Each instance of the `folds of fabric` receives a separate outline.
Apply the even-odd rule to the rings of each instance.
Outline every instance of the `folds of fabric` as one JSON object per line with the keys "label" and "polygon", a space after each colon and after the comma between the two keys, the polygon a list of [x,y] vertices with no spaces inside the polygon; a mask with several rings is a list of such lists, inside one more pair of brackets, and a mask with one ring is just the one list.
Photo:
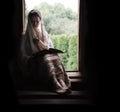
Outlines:
{"label": "folds of fabric", "polygon": [[59,55],[56,53],[47,53],[49,54],[40,55],[37,57],[33,58],[28,61],[28,66],[29,74],[31,74],[33,80],[34,79],[40,81],[41,85],[45,86],[42,88],[46,87],[50,87],[50,83],[51,85],[51,89],[57,90],[58,88],[63,89],[61,88],[66,89],[67,89],[71,87],[70,79],[69,78],[66,72],[61,60],[60,59]]}

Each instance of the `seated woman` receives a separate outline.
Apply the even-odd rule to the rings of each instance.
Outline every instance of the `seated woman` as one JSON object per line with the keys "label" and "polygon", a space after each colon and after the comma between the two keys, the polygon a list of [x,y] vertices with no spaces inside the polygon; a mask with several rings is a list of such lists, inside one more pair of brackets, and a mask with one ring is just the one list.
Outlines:
{"label": "seated woman", "polygon": [[[54,89],[54,91],[60,94],[69,93],[70,93],[70,91],[71,83],[69,78],[60,59],[59,55],[59,51],[57,52],[53,50],[53,52],[49,52],[52,51],[48,49],[54,48],[53,44],[44,26],[41,14],[38,10],[31,10],[28,15],[28,21],[25,33],[22,36],[22,38],[20,50],[20,62],[21,67],[25,74],[28,73],[28,74],[37,75],[37,73],[39,77],[42,85],[42,82],[46,82],[46,85],[52,85],[52,89]],[[44,84],[43,85],[45,88]],[[36,54],[38,55],[35,55]]]}

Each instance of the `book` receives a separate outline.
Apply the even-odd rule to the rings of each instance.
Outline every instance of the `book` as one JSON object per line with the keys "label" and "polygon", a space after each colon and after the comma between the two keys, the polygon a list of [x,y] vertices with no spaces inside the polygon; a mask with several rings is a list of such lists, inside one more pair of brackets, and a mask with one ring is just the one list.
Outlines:
{"label": "book", "polygon": [[46,54],[56,54],[65,53],[61,50],[53,48],[50,48],[47,50],[48,49],[40,51],[32,55],[33,58],[34,56],[34,58],[38,56],[42,56]]}

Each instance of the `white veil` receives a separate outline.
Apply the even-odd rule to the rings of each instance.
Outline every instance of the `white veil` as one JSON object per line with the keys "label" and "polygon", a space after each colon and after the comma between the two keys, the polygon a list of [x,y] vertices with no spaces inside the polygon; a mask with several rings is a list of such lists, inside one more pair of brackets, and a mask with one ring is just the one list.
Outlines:
{"label": "white veil", "polygon": [[37,10],[31,10],[28,15],[28,21],[25,33],[23,33],[22,39],[23,37],[22,41],[23,39],[21,46],[22,44],[21,48],[21,52],[22,50],[23,54],[29,55],[33,55],[31,54],[41,51],[39,50],[43,50],[42,46],[41,48],[40,46],[39,48],[34,44],[33,39],[36,39],[35,33],[33,32],[35,32],[31,23],[30,16],[30,14],[35,13],[39,16],[41,20],[41,25],[40,23],[38,27],[41,28],[42,36],[37,37],[37,39],[39,39],[50,48],[53,48],[54,47],[52,42],[45,28],[44,24],[43,19],[40,12]]}

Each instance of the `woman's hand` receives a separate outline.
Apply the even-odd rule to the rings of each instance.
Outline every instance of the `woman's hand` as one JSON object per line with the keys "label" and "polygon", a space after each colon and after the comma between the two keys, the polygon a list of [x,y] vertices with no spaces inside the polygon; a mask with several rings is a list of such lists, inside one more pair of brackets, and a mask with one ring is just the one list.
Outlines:
{"label": "woman's hand", "polygon": [[46,49],[49,50],[49,48],[46,44]]}
{"label": "woman's hand", "polygon": [[49,47],[44,43],[40,40],[39,39],[39,43],[38,43],[40,47],[43,47],[41,48],[45,49],[49,50]]}

